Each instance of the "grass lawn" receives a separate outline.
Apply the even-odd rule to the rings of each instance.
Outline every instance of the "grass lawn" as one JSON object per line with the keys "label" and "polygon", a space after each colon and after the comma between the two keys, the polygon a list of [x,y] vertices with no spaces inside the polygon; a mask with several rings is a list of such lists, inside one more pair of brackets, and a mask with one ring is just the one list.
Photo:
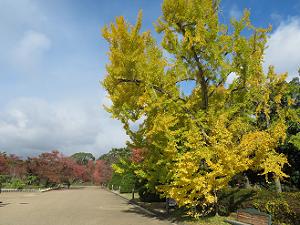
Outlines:
{"label": "grass lawn", "polygon": [[228,223],[224,222],[225,219],[229,219],[229,217],[215,216],[214,217],[202,218],[200,218],[194,221],[190,221],[184,223],[186,224],[189,225],[229,225]]}
{"label": "grass lawn", "polygon": [[[132,193],[121,193],[120,195],[124,197],[129,200],[133,199],[132,198]],[[139,199],[139,194],[137,193],[135,193],[134,196],[135,199]]]}

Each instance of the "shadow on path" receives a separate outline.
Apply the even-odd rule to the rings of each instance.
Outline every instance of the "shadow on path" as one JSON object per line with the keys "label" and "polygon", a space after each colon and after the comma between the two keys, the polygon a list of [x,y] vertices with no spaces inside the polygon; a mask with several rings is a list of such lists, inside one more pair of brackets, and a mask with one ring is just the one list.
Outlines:
{"label": "shadow on path", "polygon": [[149,218],[154,218],[164,222],[171,222],[168,217],[167,215],[159,215],[150,211],[147,209],[143,209],[143,207],[139,206],[136,205],[130,202],[129,202],[126,204],[131,206],[131,208],[127,210],[122,210],[123,212],[128,213],[141,215],[141,216]]}
{"label": "shadow on path", "polygon": [[0,202],[0,207],[3,207],[10,204],[11,203],[6,203]]}

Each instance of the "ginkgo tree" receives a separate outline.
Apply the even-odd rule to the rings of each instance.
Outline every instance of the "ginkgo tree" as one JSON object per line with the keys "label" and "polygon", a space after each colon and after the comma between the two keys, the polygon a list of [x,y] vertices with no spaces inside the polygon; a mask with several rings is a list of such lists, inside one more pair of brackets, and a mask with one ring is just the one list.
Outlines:
{"label": "ginkgo tree", "polygon": [[[232,177],[249,169],[267,177],[273,177],[278,183],[287,175],[281,171],[287,160],[285,156],[276,152],[276,148],[285,140],[287,117],[300,121],[292,109],[293,99],[288,99],[288,104],[282,104],[284,94],[287,88],[285,80],[286,74],[277,75],[272,66],[265,75],[262,64],[267,40],[267,35],[270,29],[256,28],[251,24],[249,11],[245,10],[241,20],[232,19],[229,25],[221,23],[219,17],[221,3],[217,0],[165,0],[162,5],[162,14],[155,26],[157,32],[163,35],[159,45],[149,31],[141,32],[142,16],[140,11],[135,25],[128,24],[123,17],[117,17],[115,23],[103,28],[103,35],[109,44],[109,62],[106,67],[107,73],[103,83],[113,104],[106,108],[114,117],[122,122],[127,133],[131,139],[131,145],[143,149],[143,161],[134,166],[136,176],[148,181],[148,188],[154,188],[165,196],[173,198],[182,206],[199,210],[201,204],[203,210],[217,202],[216,192],[227,186]],[[187,94],[181,90],[183,82],[187,82],[192,94]],[[142,121],[136,130],[130,124],[137,121]]]}

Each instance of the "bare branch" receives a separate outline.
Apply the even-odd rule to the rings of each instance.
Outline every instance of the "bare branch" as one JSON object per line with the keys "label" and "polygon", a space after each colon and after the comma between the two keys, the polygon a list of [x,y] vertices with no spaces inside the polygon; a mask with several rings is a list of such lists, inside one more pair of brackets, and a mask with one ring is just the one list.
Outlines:
{"label": "bare branch", "polygon": [[143,81],[136,79],[125,79],[121,78],[117,80],[119,81],[118,84],[123,83],[134,83],[139,84]]}

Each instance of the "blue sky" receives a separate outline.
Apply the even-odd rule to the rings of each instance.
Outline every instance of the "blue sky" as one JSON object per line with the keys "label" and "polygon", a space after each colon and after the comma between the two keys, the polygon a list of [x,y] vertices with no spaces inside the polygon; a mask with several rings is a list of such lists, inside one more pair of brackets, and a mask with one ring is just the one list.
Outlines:
{"label": "blue sky", "polygon": [[[101,36],[101,27],[113,21],[116,16],[123,15],[129,22],[134,23],[139,9],[143,9],[144,21],[142,30],[152,30],[154,37],[161,38],[153,31],[153,24],[160,15],[161,0],[113,0],[109,1],[99,0],[51,0],[0,0],[0,52],[0,150],[25,156],[56,149],[68,154],[80,151],[88,151],[98,155],[108,151],[112,147],[119,147],[124,146],[127,138],[120,123],[110,118],[110,115],[103,110],[102,105],[109,103],[99,82],[104,77],[107,58],[108,45]],[[250,9],[253,23],[257,26],[265,27],[272,23],[273,29],[268,42],[269,47],[266,53],[265,65],[274,64],[278,72],[289,72],[289,79],[297,75],[297,69],[300,64],[300,1],[295,1],[266,0],[262,1],[224,0],[221,4],[222,12],[221,16],[224,21],[228,21],[230,17],[240,17],[244,8]]]}

